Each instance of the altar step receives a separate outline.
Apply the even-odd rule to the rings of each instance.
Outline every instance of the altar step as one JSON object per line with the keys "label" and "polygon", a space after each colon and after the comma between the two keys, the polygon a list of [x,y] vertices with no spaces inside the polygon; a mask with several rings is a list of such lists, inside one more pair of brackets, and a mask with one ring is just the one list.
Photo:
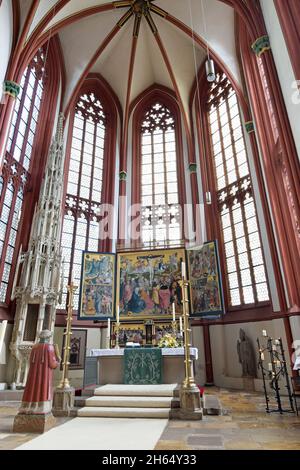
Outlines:
{"label": "altar step", "polygon": [[78,410],[77,415],[79,417],[94,417],[127,418],[161,418],[168,419],[169,415],[170,409],[166,408],[137,408],[123,407],[86,407]]}
{"label": "altar step", "polygon": [[147,396],[156,397],[154,396],[163,397],[161,396],[174,397],[174,391],[178,384],[145,385],[134,385],[112,384],[108,384],[97,388],[94,391],[94,395],[99,396]]}
{"label": "altar step", "polygon": [[150,397],[146,396],[142,397],[143,396],[95,396],[86,400],[85,405],[87,407],[120,407],[143,408],[170,408],[171,406],[172,397],[164,397],[154,396]]}
{"label": "altar step", "polygon": [[118,385],[105,385],[95,389],[94,396],[86,399],[84,407],[78,410],[77,417],[105,417],[128,418],[157,418],[168,419],[174,397],[174,391],[177,386],[176,384],[156,385]]}

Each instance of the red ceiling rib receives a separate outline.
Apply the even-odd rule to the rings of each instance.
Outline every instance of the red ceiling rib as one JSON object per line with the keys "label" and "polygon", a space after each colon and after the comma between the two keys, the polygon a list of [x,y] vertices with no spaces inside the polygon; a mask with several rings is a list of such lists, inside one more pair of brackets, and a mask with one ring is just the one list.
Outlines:
{"label": "red ceiling rib", "polygon": [[[113,10],[115,7],[114,2],[110,2],[106,4],[85,9],[73,14],[54,25],[49,35],[49,31],[42,33],[43,30],[53,17],[54,9],[56,13],[62,9],[70,0],[60,0],[52,7],[39,24],[23,50],[21,63],[18,68],[18,76],[11,76],[10,78],[16,80],[21,75],[23,70],[26,66],[30,59],[35,53],[38,48],[42,46],[44,42],[48,39],[50,34],[53,35],[60,31],[63,27],[73,23],[78,20],[88,16],[106,11]],[[253,0],[244,0],[244,3],[239,0],[219,0],[235,9],[237,12],[243,19],[248,28],[250,35],[255,39],[264,29],[261,19],[256,14],[256,5],[253,6]],[[180,29],[184,29],[181,27],[188,27],[174,17],[166,12],[166,18],[177,27],[181,23]],[[203,45],[203,41],[199,42]]]}
{"label": "red ceiling rib", "polygon": [[22,31],[18,40],[17,43],[13,56],[11,67],[8,73],[8,79],[13,79],[17,66],[19,60],[22,53],[22,50],[24,45],[26,41],[26,37],[37,10],[39,4],[39,0],[33,0],[32,4],[31,5],[23,27]]}
{"label": "red ceiling rib", "polygon": [[64,111],[66,117],[68,113],[71,105],[73,101],[76,97],[82,85],[90,70],[100,57],[103,52],[108,45],[120,30],[120,26],[116,25],[114,27],[106,37],[96,51],[81,75],[76,85],[72,94]]}
{"label": "red ceiling rib", "polygon": [[47,26],[61,10],[63,8],[72,0],[59,0],[52,6],[48,12],[41,20],[36,26],[28,39],[31,41],[29,42],[34,42]]}
{"label": "red ceiling rib", "polygon": [[73,14],[68,17],[63,19],[57,23],[51,28],[43,33],[41,31],[41,35],[34,38],[34,41],[30,37],[22,53],[22,58],[19,65],[18,70],[18,77],[15,77],[16,81],[22,74],[24,69],[26,68],[27,64],[34,55],[39,48],[51,37],[59,32],[62,28],[74,23],[79,20],[92,15],[112,10],[114,9],[114,5],[110,2],[111,3],[89,8]]}

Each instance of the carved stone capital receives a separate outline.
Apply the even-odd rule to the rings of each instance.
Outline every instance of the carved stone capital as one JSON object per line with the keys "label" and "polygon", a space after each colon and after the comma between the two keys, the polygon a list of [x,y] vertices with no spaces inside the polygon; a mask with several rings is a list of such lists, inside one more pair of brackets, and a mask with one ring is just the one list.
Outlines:
{"label": "carved stone capital", "polygon": [[251,47],[255,54],[259,57],[265,52],[271,49],[270,43],[269,36],[265,35],[260,37],[255,40]]}
{"label": "carved stone capital", "polygon": [[19,94],[20,90],[20,85],[17,83],[13,81],[7,80],[5,80],[3,86],[4,94],[12,97],[16,99]]}

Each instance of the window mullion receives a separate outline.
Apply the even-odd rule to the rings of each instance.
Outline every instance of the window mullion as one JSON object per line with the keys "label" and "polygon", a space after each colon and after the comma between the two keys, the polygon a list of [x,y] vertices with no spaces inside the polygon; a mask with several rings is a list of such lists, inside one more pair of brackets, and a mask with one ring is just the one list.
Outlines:
{"label": "window mullion", "polygon": [[10,152],[12,156],[14,153],[16,142],[18,135],[21,118],[25,100],[26,99],[28,86],[31,70],[30,66],[28,66],[21,97],[19,108],[16,121],[14,128],[14,131],[11,144],[10,147]]}
{"label": "window mullion", "polygon": [[[244,303],[244,300],[242,288],[242,282],[239,263],[238,250],[235,232],[233,216],[232,209],[232,205],[229,201],[228,193],[224,202],[229,211],[230,223],[232,235],[232,239],[234,252],[234,256],[236,265],[236,269],[238,280],[241,302]],[[220,105],[216,108],[219,130],[220,134],[220,138],[222,157],[224,168],[224,172],[226,187],[230,186],[229,185],[228,174],[226,165],[225,150],[223,138],[221,121],[220,116]],[[219,196],[222,191],[221,189],[218,193]],[[228,268],[226,265],[226,270],[228,273]],[[227,256],[226,258],[226,263],[227,265]],[[229,286],[229,290],[231,290],[230,285]],[[221,222],[222,225],[222,219]]]}
{"label": "window mullion", "polygon": [[[169,201],[168,196],[167,175],[166,155],[165,133],[165,130],[162,130],[163,136],[163,156],[164,174],[164,178],[165,198],[165,209],[163,209],[168,211],[168,205]],[[165,221],[166,219],[166,236],[167,234],[166,240],[168,244],[168,242],[170,237],[169,234],[169,221],[166,216]]]}
{"label": "window mullion", "polygon": [[[257,300],[257,296],[255,286],[255,280],[253,266],[251,256],[251,250],[249,236],[248,232],[247,223],[246,224],[247,219],[244,206],[244,202],[240,197],[240,205],[242,216],[242,221],[244,229],[244,235],[246,244],[248,261],[249,263],[249,269],[250,273],[252,290],[254,294],[255,304]],[[235,164],[236,177],[240,180],[239,165],[237,160],[237,156],[236,143],[234,136],[234,132],[232,124],[232,120],[230,114],[228,99],[226,101],[226,106],[228,114],[231,138],[233,150],[233,156]],[[241,192],[241,182],[240,182],[238,191]],[[241,270],[241,265],[239,269]],[[243,291],[243,284],[242,289]],[[251,181],[250,184],[251,187]]]}
{"label": "window mullion", "polygon": [[[20,158],[20,164],[23,165],[24,157],[28,140],[29,132],[31,129],[31,124],[34,106],[34,103],[38,85],[38,81],[36,77],[33,92],[31,98],[31,104],[29,112],[27,124],[24,136],[23,144],[22,146]],[[32,149],[33,147],[33,141],[32,143]],[[30,161],[31,163],[31,158]]]}
{"label": "window mullion", "polygon": [[88,206],[87,226],[86,239],[86,250],[88,250],[90,231],[90,226],[92,218],[92,208],[91,210],[92,204],[93,183],[94,172],[95,162],[96,148],[97,122],[94,122],[94,126],[93,147],[92,160],[91,169],[91,173],[90,188]]}
{"label": "window mullion", "polygon": [[77,195],[78,201],[80,197],[81,188],[82,172],[83,163],[84,151],[85,142],[86,128],[86,119],[84,119],[83,122],[83,130],[81,148],[80,163],[78,175],[78,180]]}
{"label": "window mullion", "polygon": [[[219,130],[220,136],[220,140],[222,156],[223,166],[224,170],[225,182],[225,186],[226,188],[229,184],[227,169],[226,165],[225,150],[223,136],[222,131],[222,127],[220,115],[220,104],[217,108],[216,106],[217,117]],[[214,157],[215,159],[215,154]]]}
{"label": "window mullion", "polygon": [[75,245],[76,241],[77,229],[79,213],[78,212],[78,198],[77,200],[76,209],[76,213],[74,210],[74,218],[73,233],[71,250],[70,259],[70,264],[69,279],[69,283],[70,283],[72,278],[73,278],[72,274],[74,262]]}
{"label": "window mullion", "polygon": [[251,277],[252,289],[254,296],[254,300],[256,304],[258,300],[257,296],[256,283],[254,274],[254,270],[252,258],[251,253],[251,247],[248,230],[247,223],[246,224],[247,219],[245,211],[244,201],[239,204],[241,205],[242,217],[244,228],[246,245],[249,264],[250,275]]}
{"label": "window mullion", "polygon": [[150,209],[152,213],[151,219],[153,242],[156,238],[156,232],[155,207],[155,180],[154,165],[155,161],[154,146],[154,141],[153,130],[151,133],[151,148],[152,178],[152,208]]}
{"label": "window mullion", "polygon": [[226,105],[228,120],[228,125],[229,123],[231,141],[233,157],[234,161],[235,170],[236,174],[236,178],[239,178],[239,167],[237,159],[236,142],[234,136],[234,134],[230,112],[228,100],[228,96],[225,101]]}
{"label": "window mullion", "polygon": [[[1,257],[0,266],[0,284],[1,286],[3,274],[6,256],[6,253],[11,229],[12,221],[14,214],[15,207],[19,189],[19,185],[17,184],[16,186],[13,184],[14,191],[10,209],[10,211],[8,219],[6,226],[6,231],[5,236],[3,241],[3,245],[2,252],[3,256]],[[19,210],[22,210],[22,206],[21,209]]]}
{"label": "window mullion", "polygon": [[11,179],[11,174],[6,171],[2,174],[3,181],[2,192],[0,198],[0,215],[2,212],[2,210],[5,198],[7,187],[9,183],[10,177]]}

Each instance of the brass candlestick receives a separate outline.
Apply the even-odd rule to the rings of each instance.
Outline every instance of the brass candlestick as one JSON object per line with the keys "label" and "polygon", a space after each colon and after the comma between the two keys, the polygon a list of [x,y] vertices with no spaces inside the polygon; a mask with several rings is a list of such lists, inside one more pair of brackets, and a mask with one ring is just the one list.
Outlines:
{"label": "brass candlestick", "polygon": [[77,288],[72,281],[68,287],[67,286],[69,296],[68,297],[68,305],[66,330],[64,334],[65,338],[65,342],[63,354],[63,360],[62,364],[63,368],[62,373],[62,377],[60,383],[57,388],[64,389],[71,388],[68,377],[69,366],[70,362],[69,363],[70,349],[70,339],[72,334],[71,329],[72,324],[73,306],[74,293]]}
{"label": "brass candlestick", "polygon": [[181,386],[185,389],[193,389],[197,388],[194,379],[193,369],[192,362],[190,354],[190,346],[191,348],[190,336],[191,330],[189,326],[189,311],[188,306],[189,302],[188,297],[188,290],[189,282],[183,278],[179,283],[181,287],[182,291],[183,315],[184,344],[184,348],[185,358],[184,362],[185,364],[185,378]]}

